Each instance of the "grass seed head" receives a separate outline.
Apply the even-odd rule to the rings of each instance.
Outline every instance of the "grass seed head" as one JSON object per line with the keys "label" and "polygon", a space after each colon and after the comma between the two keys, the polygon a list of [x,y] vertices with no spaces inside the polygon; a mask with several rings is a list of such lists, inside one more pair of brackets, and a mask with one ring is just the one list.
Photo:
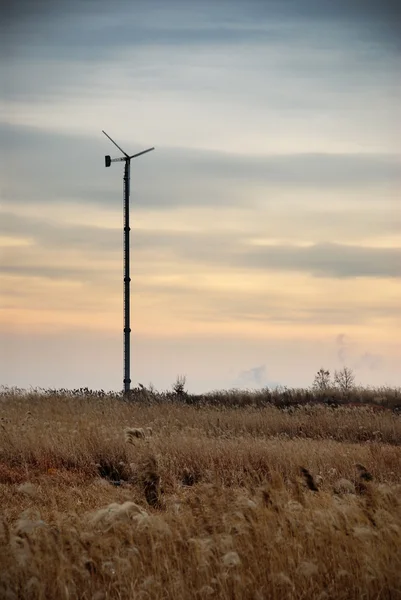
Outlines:
{"label": "grass seed head", "polygon": [[241,560],[237,552],[233,551],[231,551],[226,553],[223,557],[223,564],[227,567],[231,567],[229,568],[235,567],[241,565]]}
{"label": "grass seed head", "polygon": [[148,455],[142,464],[139,471],[139,479],[142,485],[146,500],[149,505],[154,508],[161,508],[162,504],[161,499],[162,490],[161,489],[161,479],[157,459],[152,455]]}
{"label": "grass seed head", "polygon": [[339,478],[334,484],[333,489],[334,493],[339,495],[350,494],[355,494],[356,490],[354,483],[353,483],[349,480],[345,478]]}
{"label": "grass seed head", "polygon": [[38,494],[37,486],[30,482],[25,482],[27,483],[20,484],[17,488],[18,492],[31,498],[35,498],[39,495]]}

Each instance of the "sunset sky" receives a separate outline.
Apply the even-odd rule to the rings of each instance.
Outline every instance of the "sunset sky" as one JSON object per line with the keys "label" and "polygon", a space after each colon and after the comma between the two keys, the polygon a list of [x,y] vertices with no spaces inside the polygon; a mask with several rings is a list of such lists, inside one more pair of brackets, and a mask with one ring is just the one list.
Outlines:
{"label": "sunset sky", "polygon": [[157,150],[134,161],[131,168],[132,270],[132,385],[153,383],[157,389],[169,388],[178,374],[187,376],[187,388],[194,393],[218,388],[310,385],[320,366],[333,370],[346,365],[354,369],[357,382],[366,385],[401,385],[401,155],[400,116],[401,3],[395,0],[236,0],[34,1],[9,2],[0,21],[0,136],[1,154],[0,271],[0,384],[19,386],[122,389],[122,162],[104,168],[104,154],[120,154],[100,131],[104,128],[130,155],[152,145]]}

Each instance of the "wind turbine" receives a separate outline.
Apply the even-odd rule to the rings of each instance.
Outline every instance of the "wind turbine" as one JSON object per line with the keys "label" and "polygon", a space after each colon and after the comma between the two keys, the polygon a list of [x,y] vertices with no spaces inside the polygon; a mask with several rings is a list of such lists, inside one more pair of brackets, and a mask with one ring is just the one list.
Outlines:
{"label": "wind turbine", "polygon": [[124,288],[123,300],[124,310],[124,353],[123,357],[124,369],[124,394],[127,399],[130,393],[130,385],[131,381],[130,374],[130,335],[131,331],[130,324],[130,234],[129,207],[130,185],[130,160],[155,149],[153,147],[130,156],[103,130],[101,131],[121,152],[125,156],[112,159],[109,155],[105,156],[105,166],[109,168],[112,162],[125,161],[123,184],[124,212],[123,243]]}

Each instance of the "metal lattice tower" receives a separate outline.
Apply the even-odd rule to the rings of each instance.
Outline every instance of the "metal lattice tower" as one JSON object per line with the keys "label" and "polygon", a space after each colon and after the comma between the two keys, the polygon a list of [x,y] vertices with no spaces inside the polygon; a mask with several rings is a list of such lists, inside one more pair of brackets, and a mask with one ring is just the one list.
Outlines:
{"label": "metal lattice tower", "polygon": [[123,384],[124,382],[124,393],[125,397],[129,397],[131,380],[130,375],[130,336],[131,332],[130,323],[130,232],[129,206],[130,186],[130,160],[155,149],[153,147],[130,156],[102,129],[102,132],[125,156],[113,159],[109,155],[105,156],[105,166],[109,168],[112,162],[125,161],[123,183],[123,261],[124,279],[123,305],[124,321],[124,349],[123,353],[124,375]]}

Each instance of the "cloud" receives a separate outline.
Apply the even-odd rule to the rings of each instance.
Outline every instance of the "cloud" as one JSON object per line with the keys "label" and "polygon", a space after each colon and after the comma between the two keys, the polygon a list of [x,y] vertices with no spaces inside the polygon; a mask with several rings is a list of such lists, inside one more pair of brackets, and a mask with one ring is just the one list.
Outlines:
{"label": "cloud", "polygon": [[337,336],[336,340],[337,350],[337,355],[338,359],[342,365],[346,365],[347,361],[348,340],[347,336],[343,333],[342,333]]}
{"label": "cloud", "polygon": [[318,243],[308,247],[284,246],[272,246],[245,251],[242,255],[233,257],[233,262],[245,267],[252,268],[297,271],[305,271],[317,277],[351,278],[356,277],[397,278],[401,277],[401,248],[373,248],[331,243]]}
{"label": "cloud", "polygon": [[237,382],[240,387],[250,387],[255,388],[272,387],[270,388],[276,387],[279,385],[278,383],[270,380],[268,376],[267,371],[266,365],[261,365],[240,372],[237,379]]}
{"label": "cloud", "polygon": [[213,153],[194,153],[193,157],[200,171],[209,176],[215,176],[236,181],[246,180],[281,186],[302,186],[325,189],[325,186],[339,188],[352,186],[365,187],[373,184],[394,183],[401,183],[401,175],[397,157],[389,155],[349,154],[311,153],[257,156],[243,156]]}
{"label": "cloud", "polygon": [[[1,32],[9,56],[23,55],[32,47],[37,58],[46,58],[50,52],[59,59],[74,58],[78,56],[94,61],[107,59],[118,51],[131,46],[138,48],[150,46],[169,47],[188,47],[218,45],[231,46],[237,44],[261,42],[268,35],[275,38],[282,37],[286,33],[274,23],[269,26],[259,23],[256,3],[253,11],[244,11],[241,2],[202,3],[189,5],[181,0],[170,2],[167,7],[165,2],[136,0],[134,4],[126,2],[116,2],[112,5],[104,0],[80,2],[33,2],[19,0],[8,9]],[[270,21],[274,20],[274,4]]]}
{"label": "cloud", "polygon": [[[274,271],[307,273],[315,277],[345,279],[357,277],[380,278],[401,278],[401,247],[373,247],[331,243],[318,243],[306,245],[272,243],[265,245],[255,245],[246,233],[225,231],[183,231],[171,229],[138,229],[132,235],[132,247],[140,262],[162,256],[183,265],[199,265],[223,268],[226,272],[244,269],[263,271]],[[50,250],[56,250],[60,253],[70,250],[79,251],[86,260],[99,261],[109,258],[116,260],[121,247],[121,229],[80,225],[66,225],[41,219],[18,217],[10,213],[3,213],[0,233],[7,236],[30,239],[36,246],[32,249],[24,247],[16,249],[12,247],[7,249],[9,260],[7,266],[3,263],[3,272],[29,272],[30,268],[37,272],[43,268],[44,277],[48,273],[63,273],[63,265],[52,267],[46,257],[46,265],[41,268],[40,263]],[[65,273],[71,275],[74,266],[69,265]],[[77,266],[76,271],[78,276],[83,266]],[[31,264],[33,255],[36,264]],[[32,259],[26,261],[25,256]]]}
{"label": "cloud", "polygon": [[67,1],[41,0],[33,3],[28,0],[17,0],[8,4],[3,13],[3,27],[1,32],[10,46],[24,43],[37,44],[39,52],[55,46],[59,55],[77,53],[95,56],[104,55],[114,46],[126,46],[130,44],[165,44],[180,45],[224,43],[228,44],[251,43],[277,34],[277,25],[280,25],[280,37],[295,35],[300,29],[305,36],[304,26],[310,27],[310,36],[315,34],[327,37],[327,33],[336,29],[343,30],[348,27],[352,32],[397,48],[397,34],[400,30],[400,7],[396,0],[386,0],[378,3],[373,0],[354,0],[351,4],[345,0],[303,0],[302,5],[296,0],[279,1],[275,0],[231,1],[192,3],[177,0],[166,3],[159,0],[137,0],[132,4],[125,0],[111,4],[105,0]]}
{"label": "cloud", "polygon": [[[366,351],[360,354],[356,350],[355,345],[347,334],[341,333],[336,336],[337,358],[342,366],[348,366],[356,370],[365,369],[372,371],[380,369],[383,365],[384,359],[382,354]],[[387,311],[383,308],[383,317]],[[398,310],[396,312],[400,317],[400,311]]]}
{"label": "cloud", "polygon": [[385,361],[382,355],[377,353],[365,352],[359,358],[356,363],[356,368],[365,368],[371,371],[374,371],[380,369]]}
{"label": "cloud", "polygon": [[[380,43],[373,44],[372,39],[381,15],[385,22],[385,6],[369,16],[369,10],[349,10],[343,2],[335,3],[303,1],[301,10],[297,2],[224,2],[214,3],[152,2],[119,3],[122,9],[108,2],[61,2],[46,10],[46,4],[28,2],[28,8],[17,2],[2,33],[3,43],[14,57],[3,65],[4,89],[13,112],[25,111],[14,102],[42,101],[48,104],[63,104],[63,121],[73,100],[82,107],[82,98],[88,98],[93,110],[101,105],[105,115],[111,106],[115,108],[124,96],[127,101],[126,117],[148,113],[155,115],[153,108],[169,110],[171,99],[182,104],[191,99],[192,131],[204,113],[216,108],[216,101],[223,104],[223,119],[228,120],[233,111],[237,120],[254,121],[248,109],[251,105],[260,129],[274,110],[268,130],[271,138],[274,123],[278,123],[282,137],[285,120],[277,118],[284,113],[287,121],[295,114],[308,115],[308,132],[312,138],[318,129],[326,129],[325,121],[328,111],[346,115],[352,110],[351,122],[354,126],[368,110],[375,109],[375,121],[382,125],[385,117],[378,108],[385,100],[395,111],[397,90],[398,56],[388,51],[389,36],[381,33]],[[182,108],[177,117],[170,115],[178,129],[184,116]],[[394,25],[390,8],[387,23]],[[348,138],[353,134],[348,127]],[[159,94],[155,104],[154,94]]]}
{"label": "cloud", "polygon": [[[208,206],[247,207],[274,204],[277,193],[282,210],[286,211],[289,199],[295,205],[302,192],[326,195],[330,192],[348,195],[348,211],[358,204],[363,191],[365,204],[374,205],[379,195],[391,194],[401,183],[401,174],[396,157],[390,154],[348,154],[312,153],[254,156],[181,148],[156,147],[156,151],[147,157],[139,157],[132,165],[132,206],[144,209],[169,209],[180,206]],[[5,149],[1,170],[4,201],[11,207],[17,203],[32,204],[37,203],[53,205],[60,202],[86,203],[119,208],[122,194],[122,168],[119,163],[108,169],[104,168],[104,153],[109,152],[114,156],[112,145],[101,134],[90,136],[76,136],[48,133],[28,128],[7,126],[2,124],[0,130]],[[385,217],[383,201],[374,218],[377,225],[381,222],[387,230],[396,226],[396,219]],[[317,210],[317,201],[302,199],[300,214],[312,203]],[[370,211],[356,214],[354,221],[370,219]],[[128,149],[133,153],[145,145],[135,141]],[[320,213],[336,207],[332,205],[327,207],[319,200]]]}
{"label": "cloud", "polygon": [[[11,212],[3,211],[0,227],[0,235],[12,237],[20,236],[35,243],[47,251],[57,249],[78,249],[84,251],[93,251],[103,257],[105,253],[109,254],[120,249],[122,234],[121,229],[113,228],[79,225],[64,224],[52,219],[50,214],[50,219],[30,217],[18,216]],[[29,252],[29,248],[25,251]]]}

